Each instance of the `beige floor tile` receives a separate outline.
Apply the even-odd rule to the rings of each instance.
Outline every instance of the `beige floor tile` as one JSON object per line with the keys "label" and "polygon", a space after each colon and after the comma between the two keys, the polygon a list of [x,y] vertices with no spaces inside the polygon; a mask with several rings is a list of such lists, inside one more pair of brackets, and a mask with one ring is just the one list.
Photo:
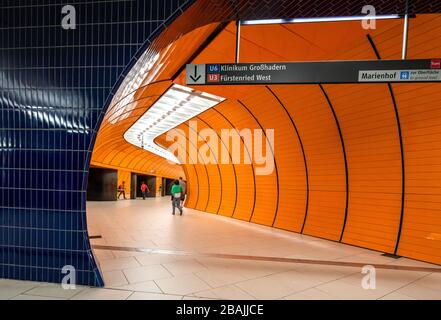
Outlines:
{"label": "beige floor tile", "polygon": [[[277,299],[285,297],[303,299],[316,295],[320,298],[332,297],[342,299],[377,299],[382,297],[404,295],[408,297],[408,293],[393,293],[393,291],[415,280],[418,286],[414,295],[421,296],[433,296],[433,291],[437,291],[438,277],[418,279],[419,274],[396,274],[378,271],[377,290],[373,292],[367,292],[358,285],[361,281],[359,268],[349,268],[333,266],[319,266],[294,263],[284,263],[240,260],[161,254],[153,254],[125,251],[110,251],[114,257],[102,250],[96,255],[105,273],[121,269],[131,284],[118,286],[134,292],[160,293],[162,288],[165,293],[173,293],[178,295],[205,294],[206,298],[229,299],[247,299],[271,297]],[[207,214],[198,211],[186,209],[183,217],[170,215],[170,203],[167,198],[112,202],[113,203],[88,202],[88,223],[93,233],[103,235],[102,243],[109,245],[176,250],[185,250],[203,253],[219,253],[299,258],[300,259],[333,260],[374,264],[388,264],[426,266],[432,265],[404,258],[396,260],[382,256],[379,252],[258,225],[217,215]],[[120,274],[114,273],[115,283],[123,282]]]}
{"label": "beige floor tile", "polygon": [[421,300],[441,300],[441,291],[439,290],[435,290],[416,284],[409,284],[409,285],[396,291],[398,293],[403,294],[416,299]]}
{"label": "beige floor tile", "polygon": [[440,267],[436,265],[421,261],[419,261],[402,257],[403,258],[397,259],[392,259],[392,260],[391,264],[396,265],[414,266],[417,267],[426,267],[431,268],[436,267],[441,268],[441,267]]}
{"label": "beige floor tile", "polygon": [[10,299],[23,293],[39,285],[39,283],[37,283],[26,281],[12,280],[4,279],[0,279],[0,300],[5,300]]}
{"label": "beige floor tile", "polygon": [[213,270],[230,270],[236,268],[238,268],[241,264],[241,260],[225,259],[216,258],[208,257],[199,257],[195,259],[197,260],[197,261],[208,269]]}
{"label": "beige floor tile", "polygon": [[336,259],[337,261],[350,262],[362,263],[367,265],[372,264],[370,265],[381,264],[393,264],[396,260],[392,258],[388,257],[382,256],[382,253],[371,251],[369,251],[369,252],[351,255],[343,257]]}
{"label": "beige floor tile", "polygon": [[203,281],[194,275],[182,275],[171,278],[156,280],[156,283],[163,292],[168,294],[187,295],[197,292],[210,289],[210,287]]}
{"label": "beige floor tile", "polygon": [[[384,290],[394,290],[398,289],[415,281],[427,275],[426,273],[411,271],[391,270],[385,269],[381,269],[377,268],[375,272],[375,284],[377,289]],[[362,280],[366,275],[359,272],[340,279],[345,282],[346,282],[355,286],[361,286]]]}
{"label": "beige floor tile", "polygon": [[236,283],[242,281],[246,280],[246,278],[239,274],[233,273],[227,269],[223,270],[216,269],[218,270],[205,270],[195,273],[197,277],[198,277],[204,281],[209,285],[214,288],[228,285]]}
{"label": "beige floor tile", "polygon": [[133,257],[135,257],[140,254],[139,252],[129,251],[118,251],[115,250],[111,251],[115,259],[116,258]]}
{"label": "beige floor tile", "polygon": [[436,290],[441,291],[441,273],[433,273],[429,275],[424,277],[423,277],[415,282],[415,284],[421,286],[429,288],[433,290]]}
{"label": "beige floor tile", "polygon": [[124,285],[118,287],[116,288],[126,290],[138,292],[157,293],[162,293],[162,292],[159,288],[154,281],[148,281],[144,282],[141,282],[132,284]]}
{"label": "beige floor tile", "polygon": [[194,273],[200,271],[207,270],[207,268],[196,260],[192,259],[190,260],[177,261],[173,262],[165,263],[162,265],[171,273],[175,276]]}
{"label": "beige floor tile", "polygon": [[19,295],[11,299],[12,300],[67,300],[66,298],[62,298],[50,297],[37,296],[22,294],[23,295]]}
{"label": "beige floor tile", "polygon": [[173,262],[179,260],[177,256],[165,254],[142,254],[144,255],[139,255],[135,257],[141,265],[146,266],[159,264],[163,264]]}
{"label": "beige floor tile", "polygon": [[235,263],[230,265],[228,269],[233,273],[236,273],[248,279],[253,279],[261,277],[269,276],[269,275],[287,271],[288,270],[294,267],[290,264],[276,263],[272,262],[256,261],[247,261],[235,260]]}
{"label": "beige floor tile", "polygon": [[126,300],[182,300],[183,297],[179,295],[173,295],[165,294],[153,293],[139,292],[135,292]]}
{"label": "beige floor tile", "polygon": [[379,300],[417,300],[413,298],[412,297],[401,294],[397,292],[393,292],[389,294],[380,298]]}
{"label": "beige floor tile", "polygon": [[185,296],[181,299],[184,300],[215,300],[217,299],[212,299],[199,297],[191,296]]}
{"label": "beige floor tile", "polygon": [[283,298],[285,300],[334,300],[335,298],[328,294],[322,291],[318,290],[314,288],[311,288],[304,291],[299,292],[291,295],[289,295]]}
{"label": "beige floor tile", "polygon": [[134,268],[140,266],[139,262],[133,257],[120,257],[122,258],[107,259],[100,261],[100,267],[103,272],[105,271],[124,270],[122,269]]}
{"label": "beige floor tile", "polygon": [[324,281],[316,277],[312,277],[312,276],[301,273],[294,270],[283,272],[268,276],[267,279],[276,283],[282,283],[290,288],[292,293],[303,291],[323,283]]}
{"label": "beige floor tile", "polygon": [[323,282],[328,282],[334,280],[359,272],[358,268],[346,267],[335,266],[323,265],[306,265],[303,264],[294,270],[305,276],[322,281]]}
{"label": "beige floor tile", "polygon": [[212,291],[213,290],[202,290],[204,291],[197,292],[193,294],[188,295],[191,296],[197,297],[201,298],[214,299],[219,299],[219,297],[215,295]]}
{"label": "beige floor tile", "polygon": [[347,300],[375,300],[380,298],[392,292],[394,290],[370,289],[365,289],[361,286],[361,282],[359,286],[350,284],[341,280],[334,281],[316,286],[315,288],[328,294],[336,299]]}
{"label": "beige floor tile", "polygon": [[145,281],[161,279],[166,278],[170,278],[172,275],[161,265],[154,265],[152,266],[146,266],[134,268],[123,270],[124,274],[129,282],[131,284],[139,282],[145,282]]}
{"label": "beige floor tile", "polygon": [[338,259],[344,261],[349,257],[353,255],[354,254],[331,248],[320,248],[318,249],[312,250],[307,252],[307,253],[312,259],[321,260],[336,260]]}
{"label": "beige floor tile", "polygon": [[68,299],[74,296],[87,288],[83,286],[78,286],[74,289],[65,289],[59,284],[43,284],[25,292],[26,295],[41,296],[45,297],[62,298]]}
{"label": "beige floor tile", "polygon": [[121,270],[117,270],[115,271],[111,271],[103,272],[102,274],[104,279],[105,287],[117,287],[129,284],[124,274]]}
{"label": "beige floor tile", "polygon": [[195,296],[215,299],[230,300],[255,300],[255,297],[252,296],[234,285],[230,285],[209,290],[198,292],[194,294]]}
{"label": "beige floor tile", "polygon": [[265,300],[272,300],[281,298],[291,294],[295,291],[291,285],[285,282],[279,281],[276,282],[275,280],[269,277],[265,277],[256,279],[249,280],[235,284],[238,287],[252,296],[258,299]]}
{"label": "beige floor tile", "polygon": [[107,239],[102,238],[98,238],[96,239],[90,239],[90,243],[93,245],[106,245],[108,244],[106,240]]}
{"label": "beige floor tile", "polygon": [[73,300],[124,300],[128,298],[132,293],[132,291],[118,290],[111,289],[93,288],[88,288],[71,298]]}
{"label": "beige floor tile", "polygon": [[113,259],[116,257],[112,254],[114,253],[110,250],[108,250],[94,249],[93,252],[96,257],[101,261],[102,260],[109,259]]}

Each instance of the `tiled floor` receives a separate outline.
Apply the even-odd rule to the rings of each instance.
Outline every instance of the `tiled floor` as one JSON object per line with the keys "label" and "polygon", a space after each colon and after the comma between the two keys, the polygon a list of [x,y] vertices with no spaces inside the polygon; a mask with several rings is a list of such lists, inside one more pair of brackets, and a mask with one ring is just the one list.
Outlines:
{"label": "tiled floor", "polygon": [[[361,299],[441,299],[441,273],[376,269],[376,289],[363,289],[361,283],[364,276],[360,268],[261,261],[237,260],[183,255],[104,250],[95,250],[106,284],[106,289],[79,287],[75,290],[64,290],[58,285],[8,280],[0,280],[0,299],[159,299]],[[91,240],[94,245],[137,247],[152,249],[182,250],[192,252],[233,254],[357,262],[367,264],[390,264],[434,267],[432,265],[403,258],[397,260],[381,256],[380,253],[311,237],[265,227],[228,218],[186,209],[183,216],[172,216],[169,197],[161,199],[131,200],[112,202],[88,202],[88,222],[90,235],[101,235],[102,238]]]}

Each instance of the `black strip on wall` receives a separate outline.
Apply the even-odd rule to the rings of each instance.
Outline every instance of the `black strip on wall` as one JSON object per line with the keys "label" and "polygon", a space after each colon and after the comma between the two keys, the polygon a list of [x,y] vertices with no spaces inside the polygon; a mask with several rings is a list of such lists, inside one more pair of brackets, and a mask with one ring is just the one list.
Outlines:
{"label": "black strip on wall", "polygon": [[[404,146],[401,126],[399,114],[397,105],[396,100],[392,86],[390,83],[387,83],[388,88],[391,98],[394,109],[397,125],[398,134],[400,143],[401,160],[402,182],[402,190],[400,219],[398,231],[397,238],[394,250],[394,255],[397,254],[401,237],[402,228],[404,217],[405,193],[405,171],[404,150]],[[382,60],[380,54],[371,36],[368,33],[367,38],[378,60]]]}
{"label": "black strip on wall", "polygon": [[[229,152],[230,163],[232,164],[234,173],[235,183],[235,191],[236,189],[235,198],[235,202],[233,211],[233,215],[236,208],[237,200],[237,179],[235,166],[232,160],[230,153]],[[219,139],[225,147],[228,151],[229,150],[222,139],[218,132],[211,127],[206,121],[199,117],[196,117],[196,118],[204,123],[211,129],[216,133]],[[223,200],[222,193],[222,181],[221,182],[221,198],[216,214],[218,214]],[[219,168],[219,158],[217,159],[218,165],[218,170]],[[221,179],[222,180],[222,178],[220,175]]]}
{"label": "black strip on wall", "polygon": [[348,164],[345,145],[341,128],[336,114],[333,106],[328,95],[327,94],[322,84],[318,84],[331,110],[336,123],[337,128],[339,133],[342,149],[344,160],[345,169],[346,191],[346,195],[345,212],[343,224],[341,234],[339,240],[340,243],[342,240],[346,225],[347,221],[348,212],[349,196],[349,181]]}
{"label": "black strip on wall", "polygon": [[[276,99],[280,105],[284,110],[288,116],[295,131],[299,141],[301,149],[304,162],[305,173],[306,177],[306,201],[304,219],[300,233],[303,233],[304,228],[309,207],[309,179],[307,161],[303,143],[299,132],[291,115],[285,106],[275,92],[268,86],[266,86],[266,87],[269,91]],[[276,217],[274,217],[273,226],[275,222],[276,221]]]}
{"label": "black strip on wall", "polygon": [[[276,209],[274,215],[275,216],[277,215],[279,207],[279,181],[277,163],[273,147],[269,142],[265,131],[263,127],[257,118],[248,108],[242,101],[238,100],[237,100],[239,104],[241,104],[255,120],[260,127],[265,136],[265,137],[269,144],[272,153],[274,158],[274,162],[276,174],[277,186],[277,192]],[[252,216],[251,215],[249,222],[250,220],[251,222]]]}
{"label": "black strip on wall", "polygon": [[[251,167],[253,176],[254,194],[253,207],[251,212],[250,217],[253,215],[256,203],[256,181],[254,167],[252,160],[253,159],[247,146],[244,141],[242,136],[239,133],[239,131],[227,117],[222,113],[217,110],[216,107],[211,108],[222,116],[231,126],[236,131],[239,136],[241,140],[245,150],[247,151],[249,158],[251,162]],[[237,187],[236,189],[236,199],[237,197]],[[232,217],[234,216],[234,212],[233,211]],[[236,183],[237,185],[237,181],[236,179]]]}
{"label": "black strip on wall", "polygon": [[[210,180],[207,168],[206,169],[206,164],[204,164],[204,168],[206,172],[208,181],[208,196],[207,203],[204,210],[205,211],[207,210],[209,203],[211,194],[210,185]],[[218,161],[218,159],[216,159],[217,165],[221,186],[221,191],[220,198],[222,202],[222,177],[219,166]],[[198,136],[200,138],[199,132],[190,127],[187,122],[183,123],[188,126],[187,127],[195,132]],[[207,143],[208,146],[210,150],[210,152],[214,152],[213,151],[211,147],[210,144]],[[200,154],[199,151],[199,147],[198,149],[196,145],[197,153]],[[195,145],[189,140],[191,139],[186,139],[191,143],[192,143],[193,147]]]}

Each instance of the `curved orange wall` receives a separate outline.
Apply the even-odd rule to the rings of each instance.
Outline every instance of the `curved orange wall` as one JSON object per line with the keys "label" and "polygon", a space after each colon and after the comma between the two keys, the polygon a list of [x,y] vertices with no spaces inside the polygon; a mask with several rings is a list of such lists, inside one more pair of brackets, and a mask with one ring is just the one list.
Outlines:
{"label": "curved orange wall", "polygon": [[[195,118],[200,129],[208,126],[218,131],[223,128],[275,128],[274,152],[276,168],[269,176],[255,176],[251,165],[230,165],[230,172],[224,166],[187,166],[187,171],[196,170],[200,181],[206,179],[195,194],[191,194],[188,207],[275,227],[386,252],[441,264],[441,226],[440,177],[441,159],[437,144],[440,140],[441,84],[402,84],[389,87],[385,84],[364,84],[330,85],[225,86],[206,86],[197,88],[229,98],[225,102]],[[402,21],[379,21],[376,30],[366,31],[353,23],[242,27],[241,62],[268,61],[294,61],[327,59],[338,60],[377,59],[376,52],[384,59],[400,59]],[[409,39],[409,58],[431,58],[441,56],[440,16],[419,16],[411,21]],[[234,62],[235,29],[232,23],[202,52],[194,59],[192,63]],[[205,201],[209,205],[196,204],[196,197]],[[176,81],[184,84],[183,73]],[[232,196],[233,190],[241,195],[236,198]],[[420,41],[420,37],[437,41]],[[158,142],[168,146],[162,137]],[[194,178],[189,182],[194,191]],[[228,194],[223,195],[228,184]],[[372,43],[367,38],[369,33]]]}
{"label": "curved orange wall", "polygon": [[[275,129],[275,144],[264,151],[274,153],[275,169],[269,176],[255,175],[257,164],[183,164],[183,171],[188,181],[189,196],[185,205],[190,208],[363,247],[441,264],[441,84],[415,84],[383,84],[228,86],[199,86],[194,88],[228,98],[224,102],[192,119],[198,125],[197,136],[204,128],[213,128],[218,134],[219,142],[208,141],[209,148],[224,150],[229,143],[220,139],[221,129]],[[276,61],[400,59],[402,20],[377,21],[377,29],[366,31],[356,22],[317,24],[247,26],[242,28],[240,62]],[[120,137],[124,131],[104,125],[94,160],[126,166],[139,166],[139,160],[145,164],[145,169],[159,168],[169,175],[182,174],[168,167],[162,159],[126,145],[123,151],[111,151],[112,147],[103,143],[112,137]],[[408,58],[428,58],[441,57],[441,15],[420,15],[410,21]],[[233,63],[235,58],[235,24],[231,23],[190,60],[174,60],[174,65],[193,63]],[[174,78],[169,78],[172,73],[166,66],[163,74],[166,81],[148,85],[141,94],[148,102],[135,109],[130,117],[132,124],[172,82],[185,84],[183,70]],[[197,29],[185,39],[173,45],[174,53],[196,51],[198,47],[193,39],[206,39],[216,26]],[[178,126],[186,137],[193,131],[188,122]],[[251,153],[241,139],[241,156],[249,159]],[[167,148],[172,143],[162,135],[155,141]],[[186,149],[191,146],[186,139]]]}
{"label": "curved orange wall", "polygon": [[[125,95],[114,100],[107,111],[98,134],[91,161],[93,166],[119,169],[171,178],[177,178],[185,175],[182,167],[178,165],[172,165],[160,157],[127,143],[124,139],[124,134],[155,102],[172,84],[172,77],[193,52],[215,29],[219,25],[215,23],[197,29],[196,34],[187,34],[158,52],[159,58],[148,74],[138,75],[141,80],[139,88],[127,91]],[[179,47],[179,54],[174,50]]]}

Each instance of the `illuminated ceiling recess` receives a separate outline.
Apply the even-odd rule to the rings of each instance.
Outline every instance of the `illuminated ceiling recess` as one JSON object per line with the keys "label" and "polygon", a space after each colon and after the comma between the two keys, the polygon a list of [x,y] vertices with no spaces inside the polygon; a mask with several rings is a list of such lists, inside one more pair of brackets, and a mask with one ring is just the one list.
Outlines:
{"label": "illuminated ceiling recess", "polygon": [[247,20],[241,21],[241,25],[255,25],[278,24],[306,23],[323,22],[335,22],[348,21],[371,20],[377,20],[400,19],[402,16],[394,14],[395,15],[380,15],[376,16],[374,15],[354,16],[332,17],[327,17],[305,18],[280,19],[267,19],[251,20]]}
{"label": "illuminated ceiling recess", "polygon": [[219,97],[208,93],[197,91],[191,88],[177,84],[173,84],[143,115],[143,116],[128,129],[124,135],[124,139],[128,142],[173,162],[178,164],[179,162],[175,155],[162,147],[157,145],[154,141],[155,138],[203,112],[225,100],[225,98]]}

